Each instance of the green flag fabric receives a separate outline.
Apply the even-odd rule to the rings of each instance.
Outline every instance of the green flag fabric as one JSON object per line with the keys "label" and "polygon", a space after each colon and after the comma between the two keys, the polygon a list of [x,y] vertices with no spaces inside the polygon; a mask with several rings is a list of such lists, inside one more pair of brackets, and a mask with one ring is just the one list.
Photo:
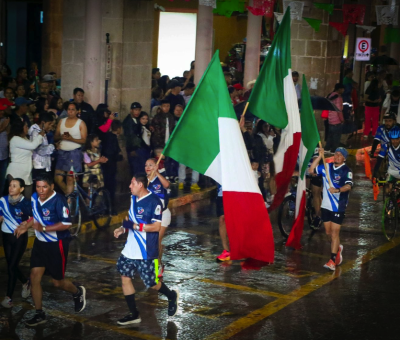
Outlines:
{"label": "green flag fabric", "polygon": [[385,30],[384,42],[385,44],[390,43],[399,43],[400,41],[400,29],[398,28],[396,28],[386,27]]}
{"label": "green flag fabric", "polygon": [[270,124],[282,129],[286,127],[288,123],[287,111],[285,106],[284,85],[284,79],[289,76],[288,73],[291,68],[291,58],[290,41],[291,27],[290,6],[288,6],[262,67],[259,75],[249,98],[249,109],[251,113]]}
{"label": "green flag fabric", "polygon": [[304,20],[317,32],[319,32],[320,26],[322,22],[322,20],[309,18],[303,17]]}
{"label": "green flag fabric", "polygon": [[334,9],[334,4],[318,3],[315,2],[313,3],[314,7],[325,10],[329,12],[329,14],[332,14]]}
{"label": "green flag fabric", "polygon": [[307,150],[305,160],[302,165],[300,176],[303,179],[308,166],[308,162],[312,157],[315,149],[317,145],[320,140],[320,138],[312,106],[311,99],[306,80],[305,75],[303,75],[301,98],[302,105],[301,106],[301,117],[300,115],[302,134],[302,141],[304,146]]}

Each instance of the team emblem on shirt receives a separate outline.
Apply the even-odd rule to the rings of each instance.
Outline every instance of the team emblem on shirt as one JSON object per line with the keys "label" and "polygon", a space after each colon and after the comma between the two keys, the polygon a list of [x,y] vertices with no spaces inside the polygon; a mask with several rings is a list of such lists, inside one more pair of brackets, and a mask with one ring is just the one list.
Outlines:
{"label": "team emblem on shirt", "polygon": [[338,181],[341,179],[341,176],[337,174],[335,174],[335,180]]}
{"label": "team emblem on shirt", "polygon": [[154,189],[156,190],[160,190],[161,186],[160,184],[155,184],[157,185],[153,185]]}
{"label": "team emblem on shirt", "polygon": [[15,209],[15,215],[19,217],[21,217],[23,214],[22,210],[18,209]]}
{"label": "team emblem on shirt", "polygon": [[64,206],[63,209],[63,216],[64,218],[68,218],[69,214],[69,209],[68,208]]}
{"label": "team emblem on shirt", "polygon": [[43,210],[42,208],[43,215],[47,217],[48,215],[49,217],[50,211],[50,210],[46,208],[44,208]]}
{"label": "team emblem on shirt", "polygon": [[138,212],[137,210],[138,214],[143,214],[144,212],[144,208],[140,207],[138,207]]}
{"label": "team emblem on shirt", "polygon": [[353,178],[352,173],[353,172],[348,172],[348,178],[351,179]]}

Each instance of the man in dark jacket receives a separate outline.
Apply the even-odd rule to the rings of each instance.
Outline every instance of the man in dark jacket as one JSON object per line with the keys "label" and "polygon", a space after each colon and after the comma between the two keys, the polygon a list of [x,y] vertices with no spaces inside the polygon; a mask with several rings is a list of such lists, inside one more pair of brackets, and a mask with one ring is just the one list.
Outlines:
{"label": "man in dark jacket", "polygon": [[73,91],[73,102],[76,103],[78,112],[79,112],[78,117],[86,123],[88,134],[90,134],[94,133],[96,117],[95,118],[95,113],[93,107],[88,103],[84,101],[84,90],[81,88],[75,88]]}
{"label": "man in dark jacket", "polygon": [[170,109],[169,113],[174,114],[175,106],[179,104],[183,107],[185,107],[185,101],[183,97],[180,93],[181,92],[182,84],[180,83],[175,78],[168,83],[169,92],[168,90],[166,97],[165,98],[170,104]]}
{"label": "man in dark jacket", "polygon": [[136,151],[141,145],[141,136],[140,138],[141,131],[141,127],[138,118],[141,112],[142,107],[140,103],[134,101],[131,105],[130,115],[125,118],[122,125],[123,125],[124,134],[126,142],[126,149],[132,177],[133,176],[144,169],[138,169],[138,157]]}
{"label": "man in dark jacket", "polygon": [[174,116],[170,112],[170,104],[168,100],[165,99],[161,101],[161,106],[158,112],[154,117],[151,124],[154,130],[151,137],[151,143],[153,147],[164,147],[170,136],[175,126],[175,120]]}

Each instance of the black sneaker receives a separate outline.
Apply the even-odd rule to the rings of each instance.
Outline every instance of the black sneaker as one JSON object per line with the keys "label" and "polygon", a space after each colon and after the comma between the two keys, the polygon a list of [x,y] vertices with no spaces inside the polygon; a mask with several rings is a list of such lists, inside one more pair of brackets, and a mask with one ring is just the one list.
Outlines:
{"label": "black sneaker", "polygon": [[32,327],[36,326],[40,324],[43,324],[47,322],[46,317],[44,312],[36,312],[36,313],[33,318],[25,322],[26,325]]}
{"label": "black sneaker", "polygon": [[123,318],[118,320],[117,323],[120,325],[126,325],[140,323],[141,321],[140,315],[138,311],[136,315],[136,316],[131,313],[130,313]]}
{"label": "black sneaker", "polygon": [[75,312],[78,313],[84,310],[86,306],[86,290],[84,286],[78,286],[79,291],[80,289],[80,294],[77,296],[75,296],[73,297],[75,305]]}
{"label": "black sneaker", "polygon": [[176,290],[171,291],[175,293],[175,297],[171,300],[168,300],[168,314],[169,316],[173,316],[177,313],[178,309],[179,292],[180,291]]}

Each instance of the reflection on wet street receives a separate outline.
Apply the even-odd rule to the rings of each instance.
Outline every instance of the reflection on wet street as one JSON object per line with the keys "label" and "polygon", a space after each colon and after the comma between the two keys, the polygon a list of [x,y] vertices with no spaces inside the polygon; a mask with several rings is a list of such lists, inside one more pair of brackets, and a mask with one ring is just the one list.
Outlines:
{"label": "reflection on wet street", "polygon": [[[31,297],[24,302],[19,296],[20,283],[17,287],[12,311],[0,309],[0,339],[242,339],[395,339],[399,338],[398,308],[400,301],[399,238],[387,243],[380,230],[382,200],[374,201],[370,182],[364,178],[363,164],[357,164],[353,156],[347,163],[354,170],[355,182],[341,235],[344,262],[334,273],[322,268],[329,258],[330,249],[322,229],[311,237],[306,223],[302,250],[294,251],[285,247],[277,226],[275,212],[271,216],[276,243],[275,263],[266,267],[252,260],[216,263],[215,258],[222,250],[218,234],[218,223],[213,199],[190,204],[174,210],[173,222],[164,241],[165,247],[164,261],[166,265],[164,279],[167,285],[180,290],[181,300],[179,313],[171,319],[167,315],[167,301],[155,292],[146,290],[138,276],[134,282],[142,322],[134,327],[118,327],[115,321],[126,314],[127,310],[115,264],[126,239],[115,239],[112,234],[114,228],[82,234],[71,242],[66,276],[76,283],[84,284],[88,292],[88,306],[81,314],[74,314],[71,296],[53,288],[49,278],[44,279],[44,308],[48,316],[48,323],[34,328],[27,328],[23,322],[34,314]],[[3,294],[6,284],[6,265],[4,259],[0,259],[0,286]],[[28,274],[30,251],[27,251],[22,261],[22,269]],[[256,225],[249,232],[257,233]]]}

